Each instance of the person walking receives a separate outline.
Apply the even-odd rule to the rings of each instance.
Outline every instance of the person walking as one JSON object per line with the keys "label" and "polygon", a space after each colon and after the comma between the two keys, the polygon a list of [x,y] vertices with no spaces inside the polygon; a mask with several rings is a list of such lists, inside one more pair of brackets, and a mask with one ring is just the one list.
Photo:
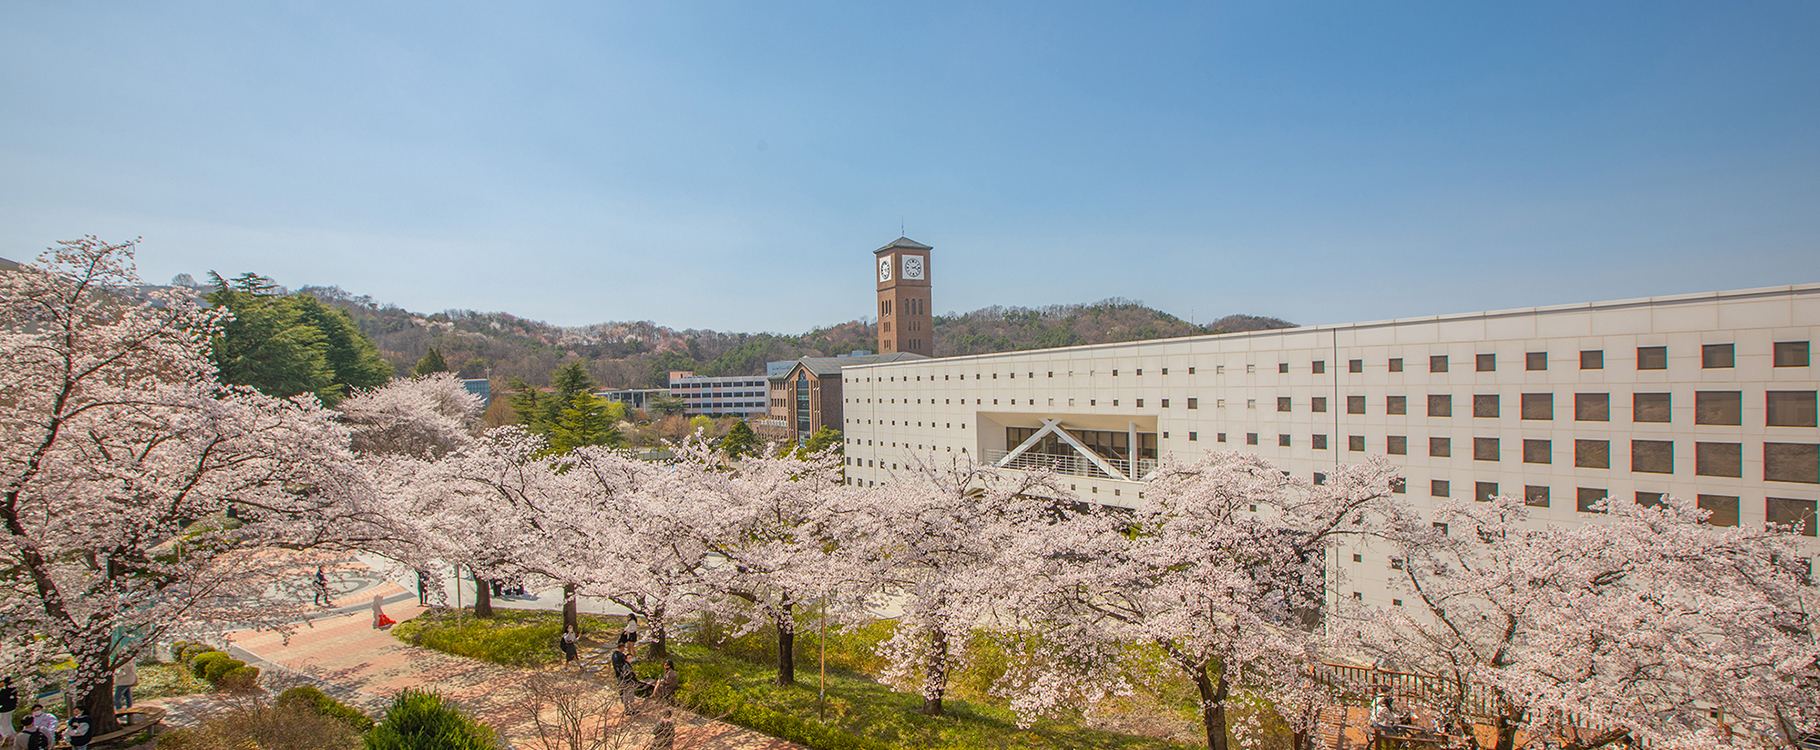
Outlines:
{"label": "person walking", "polygon": [[579,664],[577,647],[578,635],[574,627],[567,627],[560,638],[560,645],[565,657],[565,666],[572,662]]}
{"label": "person walking", "polygon": [[419,606],[428,606],[427,592],[428,588],[428,577],[426,572],[422,570],[415,570],[416,577]]}
{"label": "person walking", "polygon": [[58,720],[56,716],[44,710],[43,705],[34,705],[31,712],[31,718],[25,729],[28,741],[26,750],[47,750],[56,744],[55,739],[57,734]]}
{"label": "person walking", "polygon": [[650,745],[651,750],[673,750],[676,732],[671,709],[665,709],[660,719],[655,726],[653,738]]}
{"label": "person walking", "polygon": [[330,596],[327,576],[322,566],[318,566],[313,577],[313,583],[315,591],[315,596],[313,603],[319,606],[328,606],[332,604],[332,600]]}
{"label": "person walking", "polygon": [[629,646],[623,643],[613,653],[611,660],[612,671],[617,681],[624,712],[627,716],[637,715],[634,705],[637,690],[640,684],[632,664]]}
{"label": "person walking", "polygon": [[626,623],[618,639],[618,644],[631,644],[635,647],[639,637],[639,620],[636,614],[628,614]]}
{"label": "person walking", "polygon": [[136,660],[129,660],[119,669],[114,672],[114,706],[116,710],[132,708],[132,690],[137,685]]}
{"label": "person walking", "polygon": [[14,723],[14,714],[18,708],[18,694],[11,677],[7,677],[0,685],[0,748],[11,748],[14,744],[14,739],[17,733]]}
{"label": "person walking", "polygon": [[64,734],[65,740],[70,746],[72,750],[87,750],[92,732],[91,722],[84,708],[77,705],[69,721]]}
{"label": "person walking", "polygon": [[680,685],[680,678],[672,660],[665,660],[663,673],[653,692],[652,699],[665,704],[674,704],[674,696]]}
{"label": "person walking", "polygon": [[371,607],[373,618],[372,628],[377,629],[381,629],[395,624],[395,621],[388,617],[383,611],[383,596],[376,593],[373,598]]}

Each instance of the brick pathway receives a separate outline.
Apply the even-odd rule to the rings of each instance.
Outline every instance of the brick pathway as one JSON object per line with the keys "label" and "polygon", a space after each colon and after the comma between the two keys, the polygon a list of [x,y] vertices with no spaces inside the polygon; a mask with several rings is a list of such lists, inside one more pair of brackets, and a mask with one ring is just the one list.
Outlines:
{"label": "brick pathway", "polygon": [[[474,713],[479,719],[499,730],[514,746],[527,750],[542,747],[530,722],[514,705],[519,687],[532,670],[500,666],[403,644],[386,631],[372,629],[370,613],[362,612],[318,620],[302,627],[287,640],[280,634],[244,632],[230,634],[233,646],[272,666],[265,671],[279,684],[300,678],[330,686],[324,690],[362,709],[382,709],[393,694],[411,686],[434,690]],[[732,750],[785,750],[801,746],[678,710],[674,718],[678,729],[677,747]],[[616,703],[607,720],[619,727],[628,747],[643,747],[660,712],[647,709],[640,716],[622,717]],[[424,611],[414,605],[414,594],[410,603],[388,605],[386,614],[402,622]],[[586,683],[606,696],[607,689]]]}

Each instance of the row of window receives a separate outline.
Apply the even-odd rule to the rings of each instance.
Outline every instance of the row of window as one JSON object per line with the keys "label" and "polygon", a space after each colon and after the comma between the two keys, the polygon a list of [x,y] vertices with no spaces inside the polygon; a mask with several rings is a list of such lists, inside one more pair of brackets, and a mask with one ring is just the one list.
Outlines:
{"label": "row of window", "polygon": [[670,387],[674,389],[736,388],[741,387],[766,387],[766,381],[761,379],[748,381],[690,380],[686,379],[670,383]]}
{"label": "row of window", "polygon": [[[1806,341],[1774,342],[1772,349],[1773,367],[1810,367],[1810,342]],[[1703,369],[1723,369],[1735,367],[1736,353],[1734,344],[1709,344],[1702,346],[1701,361]],[[1650,346],[1636,348],[1635,368],[1639,370],[1667,370],[1668,346]],[[1605,370],[1605,350],[1581,350],[1578,356],[1581,370]],[[1548,352],[1527,352],[1524,359],[1525,369],[1531,371],[1547,371],[1549,363]],[[1496,354],[1475,354],[1474,363],[1475,371],[1484,372],[1495,371],[1497,366]],[[1445,373],[1450,371],[1451,361],[1448,355],[1429,356],[1429,372]],[[1405,372],[1405,359],[1389,358],[1386,369],[1391,372]],[[1352,373],[1363,373],[1363,359],[1350,359],[1347,370]],[[1325,360],[1314,360],[1311,364],[1312,374],[1324,374],[1327,369]],[[1290,373],[1290,364],[1281,361],[1277,366],[1279,373]],[[1246,373],[1255,372],[1255,364],[1246,364]],[[1217,365],[1215,374],[1224,374],[1225,365]],[[894,382],[900,380],[897,375],[879,380]],[[987,379],[985,374],[974,373],[975,380]],[[1007,377],[1014,380],[1018,373],[1010,372]],[[1110,373],[1116,377],[1120,371],[1115,367]],[[1137,368],[1135,374],[1142,376],[1145,370]],[[1169,368],[1160,369],[1163,375],[1169,375]],[[1196,367],[1188,367],[1189,374],[1195,374]],[[990,379],[998,379],[998,373],[990,373]],[[913,377],[903,376],[902,381],[910,382]],[[1047,371],[1047,377],[1054,378],[1054,371]],[[1028,376],[1034,380],[1036,373],[1029,371]],[[924,376],[917,375],[913,379],[920,382]],[[967,380],[967,374],[960,374],[960,380]],[[952,375],[944,375],[942,380],[949,380]],[[864,382],[874,382],[869,376]]]}
{"label": "row of window", "polygon": [[[1797,528],[1806,536],[1816,536],[1816,500],[1766,497],[1763,506],[1765,521],[1782,527]],[[1700,494],[1695,497],[1698,507],[1709,512],[1708,524],[1734,527],[1740,524],[1740,497],[1714,494]],[[1576,511],[1584,513],[1601,513],[1598,503],[1612,496],[1606,488],[1575,487]],[[1524,485],[1522,496],[1525,504],[1534,507],[1552,507],[1551,487],[1543,485]],[[1474,482],[1473,499],[1482,502],[1500,495],[1499,482]],[[1434,479],[1430,481],[1430,496],[1443,498],[1453,497],[1450,480]],[[1660,505],[1665,493],[1637,491],[1634,500],[1644,506]],[[1360,556],[1354,555],[1355,562],[1360,562]]]}

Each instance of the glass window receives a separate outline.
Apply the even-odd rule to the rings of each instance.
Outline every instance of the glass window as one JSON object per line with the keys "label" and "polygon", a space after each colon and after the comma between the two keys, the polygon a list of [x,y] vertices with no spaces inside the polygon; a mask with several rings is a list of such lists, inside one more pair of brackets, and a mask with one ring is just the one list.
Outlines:
{"label": "glass window", "polygon": [[1432,457],[1451,457],[1451,442],[1449,438],[1441,437],[1431,437],[1429,440],[1429,455]]}
{"label": "glass window", "polygon": [[1317,360],[1312,363],[1312,372],[1315,374],[1324,374],[1325,370],[1325,361],[1321,361]]}
{"label": "glass window", "polygon": [[1452,410],[1451,405],[1451,394],[1429,394],[1427,413],[1429,417],[1451,417]]}
{"label": "glass window", "polygon": [[1741,461],[1742,453],[1740,443],[1696,442],[1696,476],[1742,477]]}
{"label": "glass window", "polygon": [[1403,372],[1403,358],[1393,358],[1388,360],[1387,367],[1389,372]]}
{"label": "glass window", "polygon": [[1698,507],[1710,513],[1707,519],[1707,523],[1714,526],[1735,527],[1739,525],[1739,498],[1735,496],[1730,496],[1699,494],[1696,498]]}
{"label": "glass window", "polygon": [[1362,373],[1362,360],[1358,359],[1349,360],[1348,367],[1350,373]]}
{"label": "glass window", "polygon": [[1632,461],[1631,472],[1673,474],[1673,441],[1632,440]]}
{"label": "glass window", "polygon": [[1246,438],[1246,444],[1251,445],[1258,445],[1259,441],[1258,438],[1258,433],[1252,432],[1254,433],[1247,433]]}
{"label": "glass window", "polygon": [[1327,397],[1313,397],[1311,400],[1311,411],[1317,413],[1323,413],[1327,412]]}
{"label": "glass window", "polygon": [[1552,463],[1552,448],[1550,440],[1524,439],[1523,444],[1524,463],[1545,464]]}
{"label": "glass window", "polygon": [[1434,355],[1430,357],[1430,371],[1434,373],[1443,373],[1449,371],[1447,355]]}
{"label": "glass window", "polygon": [[1450,496],[1450,484],[1448,480],[1431,480],[1431,496],[1445,498]]}
{"label": "glass window", "polygon": [[1609,421],[1609,412],[1610,398],[1608,393],[1576,393],[1575,398],[1575,421]]}
{"label": "glass window", "polygon": [[1387,436],[1387,454],[1394,455],[1405,455],[1407,452],[1407,436]]}
{"label": "glass window", "polygon": [[1775,342],[1774,347],[1774,367],[1808,367],[1810,362],[1810,343],[1806,341],[1798,341],[1796,342]]}
{"label": "glass window", "polygon": [[1609,440],[1589,440],[1575,439],[1575,466],[1581,468],[1610,469]]}
{"label": "glass window", "polygon": [[1288,373],[1289,369],[1288,363],[1284,362],[1278,364],[1278,373]]}
{"label": "glass window", "polygon": [[1576,489],[1576,508],[1578,512],[1590,513],[1595,512],[1604,512],[1594,508],[1595,503],[1608,497],[1608,491],[1601,488],[1583,488]]}
{"label": "glass window", "polygon": [[1702,367],[1706,369],[1714,369],[1733,368],[1735,364],[1735,352],[1733,344],[1711,344],[1702,346]]}
{"label": "glass window", "polygon": [[1550,507],[1549,487],[1543,486],[1525,485],[1524,499],[1527,506],[1536,507]]}
{"label": "glass window", "polygon": [[1552,420],[1552,393],[1526,393],[1521,395],[1521,419],[1526,420]]}
{"label": "glass window", "polygon": [[1475,370],[1479,372],[1495,371],[1495,354],[1477,354],[1475,360]]}
{"label": "glass window", "polygon": [[1765,442],[1764,447],[1764,480],[1771,481],[1806,483],[1811,484],[1820,483],[1820,444],[1771,443]]}
{"label": "glass window", "polygon": [[1317,434],[1312,436],[1312,448],[1318,450],[1323,450],[1327,449],[1327,435],[1323,434]]}
{"label": "glass window", "polygon": [[1478,418],[1497,418],[1500,414],[1500,396],[1496,394],[1479,394],[1473,396],[1473,417]]}
{"label": "glass window", "polygon": [[1407,411],[1406,404],[1406,397],[1402,396],[1388,396],[1386,399],[1386,411],[1387,415],[1405,415]]}
{"label": "glass window", "polygon": [[1633,422],[1656,422],[1665,423],[1670,421],[1671,409],[1671,393],[1634,393],[1633,398]]}
{"label": "glass window", "polygon": [[1482,502],[1495,498],[1499,494],[1498,483],[1494,482],[1476,482],[1474,500]]}
{"label": "glass window", "polygon": [[1500,439],[1495,437],[1489,438],[1479,437],[1474,439],[1474,460],[1481,461],[1500,461]]}
{"label": "glass window", "polygon": [[1769,523],[1790,527],[1799,527],[1801,534],[1812,537],[1816,535],[1816,501],[1803,499],[1773,498],[1766,499],[1766,518]]}
{"label": "glass window", "polygon": [[1580,352],[1580,366],[1582,370],[1594,370],[1603,369],[1604,362],[1602,350],[1584,350]]}
{"label": "glass window", "polygon": [[1347,396],[1347,414],[1364,414],[1366,406],[1364,396]]}
{"label": "glass window", "polygon": [[1365,437],[1361,435],[1348,436],[1348,441],[1349,451],[1360,452],[1365,451]]}
{"label": "glass window", "polygon": [[1198,397],[1188,397],[1186,408],[1191,409],[1198,409]]}
{"label": "glass window", "polygon": [[1816,427],[1816,391],[1769,391],[1766,396],[1767,426]]}
{"label": "glass window", "polygon": [[1292,409],[1292,399],[1289,397],[1278,397],[1277,402],[1277,412],[1290,412]]}
{"label": "glass window", "polygon": [[1741,425],[1741,391],[1697,391],[1696,396],[1696,425]]}
{"label": "glass window", "polygon": [[1658,346],[1656,347],[1638,347],[1636,367],[1639,370],[1659,370],[1666,369],[1666,347]]}
{"label": "glass window", "polygon": [[1662,500],[1666,493],[1658,492],[1647,492],[1639,491],[1635,493],[1635,501],[1639,506],[1646,507],[1658,507],[1662,505]]}
{"label": "glass window", "polygon": [[1526,355],[1526,370],[1533,371],[1538,371],[1547,370],[1547,363],[1548,361],[1546,352],[1528,352]]}

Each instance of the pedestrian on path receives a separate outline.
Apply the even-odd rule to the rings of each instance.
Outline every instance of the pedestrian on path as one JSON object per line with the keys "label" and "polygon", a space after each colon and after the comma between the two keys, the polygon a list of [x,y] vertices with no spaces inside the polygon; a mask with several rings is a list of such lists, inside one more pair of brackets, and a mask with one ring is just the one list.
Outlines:
{"label": "pedestrian on path", "polygon": [[90,720],[84,708],[78,705],[68,723],[65,733],[65,740],[70,746],[72,750],[87,750],[92,733]]}
{"label": "pedestrian on path", "polygon": [[47,750],[54,745],[57,732],[58,720],[56,716],[44,710],[43,705],[34,705],[31,714],[31,719],[25,728],[28,735],[28,744],[26,750]]}
{"label": "pedestrian on path", "polygon": [[630,647],[623,643],[613,652],[611,660],[612,670],[617,682],[625,715],[638,715],[633,705],[638,688],[642,685],[631,663]]}
{"label": "pedestrian on path", "polygon": [[313,578],[315,596],[313,603],[319,606],[328,606],[332,604],[332,598],[330,597],[328,581],[323,567],[318,565]]}
{"label": "pedestrian on path", "polygon": [[12,682],[12,678],[8,677],[0,685],[0,747],[12,748],[17,731],[14,725],[14,714],[18,708],[18,693]]}
{"label": "pedestrian on path", "polygon": [[571,662],[576,662],[579,666],[577,647],[578,634],[573,626],[567,628],[560,638],[560,645],[565,657],[565,666]]}
{"label": "pedestrian on path", "polygon": [[383,613],[383,595],[375,594],[371,606],[373,617],[373,628],[377,629],[386,628],[396,623]]}
{"label": "pedestrian on path", "polygon": [[137,685],[136,660],[128,660],[114,675],[114,706],[116,710],[132,708],[132,690]]}
{"label": "pedestrian on path", "polygon": [[420,569],[415,571],[416,577],[419,606],[428,606],[427,595],[429,582],[427,573]]}
{"label": "pedestrian on path", "polygon": [[672,716],[673,712],[669,709],[665,709],[655,728],[653,738],[650,745],[651,750],[673,750],[676,731]]}

